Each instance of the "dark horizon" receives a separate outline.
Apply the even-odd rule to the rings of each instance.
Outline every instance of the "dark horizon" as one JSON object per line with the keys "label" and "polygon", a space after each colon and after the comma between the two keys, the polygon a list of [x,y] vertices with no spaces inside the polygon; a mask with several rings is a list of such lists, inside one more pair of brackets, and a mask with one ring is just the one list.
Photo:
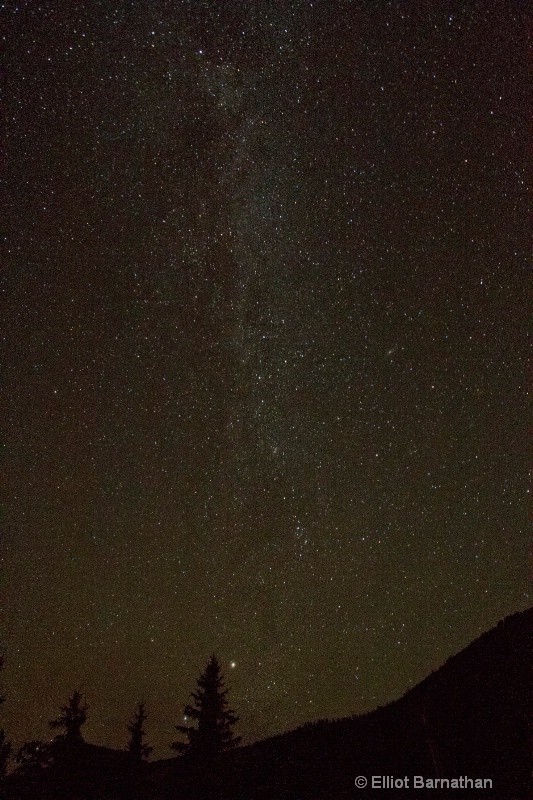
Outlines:
{"label": "dark horizon", "polygon": [[[84,742],[82,731],[86,719],[83,699],[77,692],[68,701],[54,727],[65,732],[40,751],[41,764],[45,752],[48,768],[33,773],[28,765],[7,778],[1,789],[9,800],[64,797],[149,799],[176,797],[242,800],[273,798],[348,798],[375,796],[375,791],[392,788],[417,789],[417,797],[430,798],[435,788],[488,788],[497,798],[529,798],[531,794],[530,749],[530,679],[533,612],[533,608],[509,616],[450,659],[442,667],[396,701],[362,716],[318,721],[242,748],[234,737],[235,716],[221,695],[220,666],[214,655],[198,680],[193,705],[186,711],[196,724],[179,727],[178,757],[143,762],[150,749],[146,741],[144,706],[139,704],[128,750],[113,750]],[[217,720],[215,735],[212,714]]]}
{"label": "dark horizon", "polygon": [[[281,738],[288,742],[291,736],[305,736],[311,730],[324,730],[329,727],[367,724],[371,719],[408,717],[410,712],[425,696],[425,703],[432,703],[432,726],[441,714],[444,718],[450,711],[450,704],[444,695],[452,689],[468,696],[470,702],[483,703],[492,715],[502,710],[502,706],[508,705],[509,720],[516,717],[519,727],[515,733],[521,750],[526,746],[522,729],[527,716],[525,709],[527,702],[519,702],[517,698],[526,694],[527,681],[524,674],[527,668],[528,643],[531,644],[531,621],[533,606],[505,617],[458,652],[449,657],[444,663],[399,697],[362,714],[348,715],[337,718],[326,718],[309,721],[290,730],[278,732],[262,739],[237,742],[237,748],[264,747]],[[142,762],[172,762],[183,755],[173,747],[168,747],[172,754],[155,757],[150,741],[148,726],[144,720],[142,743],[149,748],[142,758]],[[81,736],[79,741],[98,751],[109,750],[114,753],[128,755],[128,744],[112,748],[99,742],[89,741],[85,735],[87,716],[80,728]],[[453,713],[462,715],[472,723],[479,722],[476,715],[468,714],[462,702],[455,702]],[[57,723],[47,725],[49,735],[40,740],[46,744],[51,743],[57,735]],[[76,690],[61,706],[70,705],[72,696],[79,694],[81,706],[86,703],[86,697]],[[17,768],[15,747],[13,748],[8,771],[11,772]],[[192,718],[183,716],[177,719],[181,725],[185,719],[196,729],[197,725]],[[497,724],[492,735],[497,740],[503,735]],[[221,692],[228,689],[221,670]],[[510,687],[515,693],[512,703],[506,695]],[[182,731],[178,736],[178,741],[186,741]],[[491,691],[487,691],[487,684],[495,684]],[[192,703],[192,691],[188,696],[188,703]],[[512,745],[507,742],[507,750],[512,752]],[[194,691],[199,689],[197,676]],[[127,729],[130,741],[132,730]],[[143,714],[147,710],[143,701]],[[497,719],[500,726],[504,720]],[[235,722],[231,728],[235,732]]]}
{"label": "dark horizon", "polygon": [[86,8],[20,6],[6,10],[5,117],[6,322],[3,528],[1,542],[5,602],[0,640],[4,653],[2,725],[16,746],[31,738],[49,738],[48,723],[75,688],[81,688],[90,705],[86,741],[123,748],[136,701],[146,699],[152,759],[165,757],[184,704],[211,652],[218,653],[245,741],[261,739],[311,721],[363,713],[399,697],[504,617],[528,607],[527,545],[526,261],[529,249],[525,177],[528,137],[526,4],[467,2],[257,2],[98,2]]}

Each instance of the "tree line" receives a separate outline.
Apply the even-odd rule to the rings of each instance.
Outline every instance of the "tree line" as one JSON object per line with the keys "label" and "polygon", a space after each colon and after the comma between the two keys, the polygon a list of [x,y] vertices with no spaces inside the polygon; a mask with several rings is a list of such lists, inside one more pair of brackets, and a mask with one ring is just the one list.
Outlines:
{"label": "tree line", "polygon": [[[213,654],[197,681],[196,691],[191,692],[191,702],[184,706],[184,722],[191,720],[191,725],[179,724],[174,727],[183,738],[171,743],[170,747],[182,758],[196,765],[206,764],[213,761],[218,755],[239,745],[242,737],[233,734],[233,727],[240,719],[228,706],[227,695],[219,661]],[[76,689],[61,708],[59,716],[49,722],[50,729],[59,731],[50,742],[34,740],[25,743],[14,755],[17,774],[29,776],[42,773],[58,762],[67,761],[84,741],[81,729],[87,720],[89,707],[80,691]],[[148,758],[153,748],[147,744],[145,726],[148,716],[145,703],[142,698],[137,704],[135,712],[126,727],[129,734],[127,752],[133,763],[140,764]],[[0,774],[5,778],[12,749],[4,730],[0,728]],[[0,704],[6,699],[0,695]],[[0,670],[4,659],[0,658]]]}

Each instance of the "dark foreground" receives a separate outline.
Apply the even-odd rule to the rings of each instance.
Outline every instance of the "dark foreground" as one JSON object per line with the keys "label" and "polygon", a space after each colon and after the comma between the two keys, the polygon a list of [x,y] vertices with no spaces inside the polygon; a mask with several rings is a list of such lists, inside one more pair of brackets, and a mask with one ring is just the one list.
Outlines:
{"label": "dark foreground", "polygon": [[[531,645],[533,626],[533,609],[508,617],[395,702],[363,716],[315,723],[224,755],[215,764],[191,765],[179,758],[135,765],[127,753],[80,742],[60,762],[24,775],[10,774],[3,789],[4,800],[207,800],[340,800],[351,798],[458,798],[487,797],[509,800],[533,798],[531,778]],[[366,788],[355,788],[356,779],[368,781]]]}

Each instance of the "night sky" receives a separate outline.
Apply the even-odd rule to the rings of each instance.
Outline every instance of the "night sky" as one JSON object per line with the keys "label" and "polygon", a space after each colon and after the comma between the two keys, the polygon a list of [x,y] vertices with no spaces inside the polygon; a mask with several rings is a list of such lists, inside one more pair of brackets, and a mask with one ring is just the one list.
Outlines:
{"label": "night sky", "polygon": [[190,691],[212,652],[218,654],[246,742],[316,719],[363,712],[396,698],[505,615],[528,606],[525,360],[527,235],[525,181],[527,135],[526,3],[478,0],[161,1],[68,3],[19,1],[4,7],[4,284],[2,642],[5,652],[3,724],[14,743],[51,736],[47,724],[74,688],[81,688],[90,706],[86,740],[123,748],[136,701],[144,696],[154,757],[167,756]]}

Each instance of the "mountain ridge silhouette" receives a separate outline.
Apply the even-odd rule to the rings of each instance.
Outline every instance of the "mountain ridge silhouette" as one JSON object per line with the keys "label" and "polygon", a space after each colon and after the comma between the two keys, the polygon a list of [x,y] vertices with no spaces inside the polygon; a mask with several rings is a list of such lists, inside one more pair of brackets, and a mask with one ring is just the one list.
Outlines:
{"label": "mountain ridge silhouette", "polygon": [[[448,788],[442,780],[488,779],[492,786],[482,789],[468,788],[459,790],[460,798],[491,797],[500,800],[525,800],[533,798],[531,771],[531,679],[533,627],[533,607],[508,616],[450,658],[400,698],[365,714],[313,722],[221,755],[210,767],[196,767],[179,757],[135,764],[125,750],[116,750],[80,741],[72,751],[72,762],[28,777],[13,772],[5,781],[0,797],[12,800],[138,800],[351,800],[357,798],[457,798],[458,788]],[[413,788],[414,775],[434,784]],[[394,781],[409,778],[408,788],[394,788]],[[356,788],[355,778],[367,780],[367,788]],[[372,789],[373,775],[379,783]]]}

